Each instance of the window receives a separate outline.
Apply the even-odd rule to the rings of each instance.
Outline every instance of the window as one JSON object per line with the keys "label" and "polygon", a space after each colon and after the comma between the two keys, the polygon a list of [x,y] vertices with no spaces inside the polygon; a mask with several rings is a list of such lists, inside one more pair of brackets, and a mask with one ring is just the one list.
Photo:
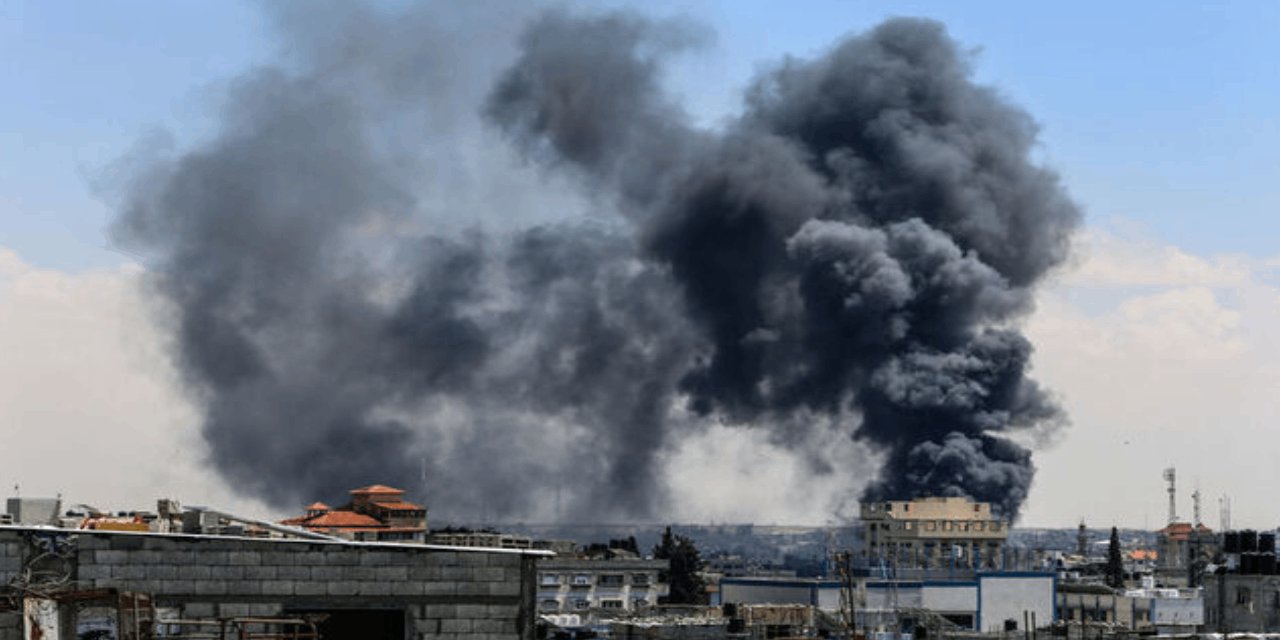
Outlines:
{"label": "window", "polygon": [[591,582],[591,577],[587,574],[577,574],[573,576],[573,580],[572,584],[576,586],[590,586]]}
{"label": "window", "polygon": [[976,531],[982,531],[986,528],[983,522],[978,522],[974,523],[973,528]]}
{"label": "window", "polygon": [[1250,605],[1252,602],[1252,598],[1250,589],[1243,587],[1238,587],[1236,591],[1236,605],[1243,606]]}
{"label": "window", "polygon": [[542,574],[541,576],[540,583],[543,585],[558,585],[560,581],[560,577],[559,574]]}
{"label": "window", "polygon": [[600,604],[601,608],[610,609],[619,609],[623,608],[623,601],[619,599],[607,599],[603,600],[602,599]]}
{"label": "window", "polygon": [[608,587],[621,587],[624,583],[624,576],[620,574],[603,574],[598,577],[598,585]]}
{"label": "window", "polygon": [[636,586],[648,586],[650,583],[650,578],[648,574],[642,573],[632,574],[632,584]]}
{"label": "window", "polygon": [[926,523],[926,530],[929,531],[935,531],[937,528],[937,523],[933,521],[929,521],[931,522]]}
{"label": "window", "polygon": [[559,604],[558,600],[549,598],[541,600],[540,605],[540,609],[546,611],[554,611],[559,609]]}
{"label": "window", "polygon": [[645,598],[632,598],[632,609],[641,609],[649,606],[649,601]]}
{"label": "window", "polygon": [[574,607],[577,609],[588,609],[590,606],[590,601],[586,599],[575,599],[574,602]]}

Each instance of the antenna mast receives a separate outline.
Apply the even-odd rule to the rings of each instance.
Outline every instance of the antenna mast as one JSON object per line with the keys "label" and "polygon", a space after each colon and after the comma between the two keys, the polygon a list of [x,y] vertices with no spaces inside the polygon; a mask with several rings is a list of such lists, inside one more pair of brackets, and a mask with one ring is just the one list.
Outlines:
{"label": "antenna mast", "polygon": [[1192,494],[1194,518],[1193,520],[1195,528],[1198,530],[1202,523],[1201,514],[1201,494],[1198,486]]}
{"label": "antenna mast", "polygon": [[1174,467],[1169,467],[1164,470],[1163,477],[1168,483],[1167,491],[1169,496],[1168,519],[1169,524],[1177,521],[1176,508],[1176,472]]}

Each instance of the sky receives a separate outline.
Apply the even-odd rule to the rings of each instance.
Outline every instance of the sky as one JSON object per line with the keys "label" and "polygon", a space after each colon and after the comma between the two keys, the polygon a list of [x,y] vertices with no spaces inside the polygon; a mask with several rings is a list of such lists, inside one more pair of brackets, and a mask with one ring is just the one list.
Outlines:
{"label": "sky", "polygon": [[[1058,171],[1087,218],[1071,263],[1044,289],[1025,329],[1037,348],[1034,375],[1061,396],[1073,425],[1037,448],[1039,475],[1023,517],[1023,524],[1160,527],[1166,516],[1162,469],[1176,465],[1180,482],[1179,516],[1190,517],[1190,491],[1200,488],[1206,524],[1218,526],[1220,497],[1230,495],[1234,525],[1272,528],[1280,522],[1269,500],[1280,483],[1280,467],[1269,458],[1279,443],[1280,281],[1280,90],[1280,3],[767,2],[751,1],[606,3],[661,16],[686,16],[705,23],[716,36],[707,49],[677,60],[667,81],[694,118],[710,127],[732,116],[752,75],[785,56],[812,57],[841,37],[897,15],[934,17],[975,54],[976,77],[1030,112],[1042,127],[1037,159]],[[0,100],[0,455],[0,482],[20,484],[23,495],[66,494],[72,501],[145,504],[166,491],[193,503],[214,503],[262,514],[265,507],[229,491],[203,464],[194,408],[183,396],[141,284],[141,260],[113,246],[106,232],[113,215],[112,175],[139,141],[169,135],[179,147],[199,141],[211,128],[218,96],[231,77],[280,53],[264,11],[256,3],[127,1],[111,3],[0,0],[0,69],[9,99]],[[767,443],[730,431],[687,442],[675,455],[681,483],[706,487],[677,506],[680,519],[705,521],[826,522],[818,497],[841,487],[812,485]]]}

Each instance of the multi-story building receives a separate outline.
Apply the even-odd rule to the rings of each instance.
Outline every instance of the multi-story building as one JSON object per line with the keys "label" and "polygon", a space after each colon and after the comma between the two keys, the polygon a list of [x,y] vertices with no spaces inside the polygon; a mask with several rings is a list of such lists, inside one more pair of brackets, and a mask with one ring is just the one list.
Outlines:
{"label": "multi-story building", "polygon": [[990,503],[977,503],[963,497],[928,497],[909,501],[894,501],[866,503],[861,506],[861,517],[864,527],[864,548],[862,553],[867,565],[886,565],[905,568],[1002,568],[1004,547],[1008,534],[1008,524],[992,514]]}
{"label": "multi-story building", "polygon": [[361,541],[424,541],[427,529],[427,509],[423,506],[403,500],[405,491],[382,485],[374,485],[349,491],[352,502],[346,507],[334,508],[318,501],[307,507],[305,515],[285,520],[280,523],[340,538]]}
{"label": "multi-story building", "polygon": [[540,562],[538,568],[538,592],[539,610],[544,613],[585,613],[593,610],[616,611],[636,611],[657,605],[660,597],[668,595],[668,585],[660,579],[669,568],[668,560],[637,559],[556,558]]}

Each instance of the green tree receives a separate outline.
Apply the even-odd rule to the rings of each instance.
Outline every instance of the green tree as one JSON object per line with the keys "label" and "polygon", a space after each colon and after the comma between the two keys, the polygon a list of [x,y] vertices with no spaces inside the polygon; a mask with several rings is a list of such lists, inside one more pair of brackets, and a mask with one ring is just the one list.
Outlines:
{"label": "green tree", "polygon": [[702,567],[700,555],[692,539],[682,535],[673,534],[670,527],[666,527],[660,543],[653,550],[653,558],[669,560],[670,565],[666,576],[669,587],[669,594],[665,603],[674,604],[707,604],[708,600],[705,584],[699,572]]}
{"label": "green tree", "polygon": [[1104,575],[1105,582],[1108,586],[1119,589],[1124,587],[1124,569],[1120,542],[1117,528],[1113,526],[1108,547],[1107,560]]}

